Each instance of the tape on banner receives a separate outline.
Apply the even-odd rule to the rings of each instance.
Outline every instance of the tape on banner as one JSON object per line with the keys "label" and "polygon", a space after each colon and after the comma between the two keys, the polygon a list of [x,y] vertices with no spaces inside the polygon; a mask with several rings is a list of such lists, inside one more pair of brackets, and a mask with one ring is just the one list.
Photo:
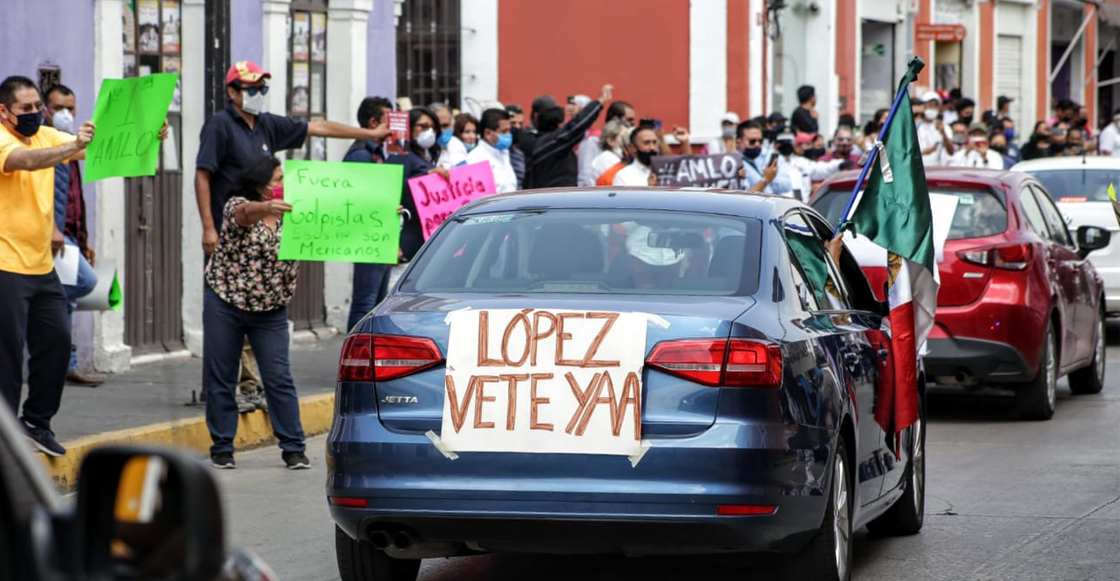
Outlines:
{"label": "tape on banner", "polygon": [[648,441],[643,440],[640,445],[640,449],[639,452],[629,457],[632,467],[635,468],[649,450],[651,446]]}
{"label": "tape on banner", "polygon": [[433,444],[444,456],[450,460],[455,460],[459,458],[458,454],[451,450],[432,430],[428,430],[425,434]]}
{"label": "tape on banner", "polygon": [[123,304],[123,293],[118,280],[116,260],[97,260],[97,265],[92,268],[97,278],[97,283],[94,289],[88,294],[77,299],[76,311],[94,311],[119,310]]}

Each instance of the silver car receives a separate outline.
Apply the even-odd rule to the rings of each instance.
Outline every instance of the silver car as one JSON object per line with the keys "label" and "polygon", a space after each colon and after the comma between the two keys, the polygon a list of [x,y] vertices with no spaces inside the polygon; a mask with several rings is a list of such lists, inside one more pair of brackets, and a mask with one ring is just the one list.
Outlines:
{"label": "silver car", "polygon": [[1120,222],[1112,206],[1108,191],[1110,184],[1120,191],[1120,158],[1094,156],[1044,158],[1021,162],[1012,167],[1012,171],[1021,171],[1032,175],[1043,184],[1072,229],[1084,225],[1098,226],[1110,230],[1112,234],[1110,245],[1092,254],[1091,261],[1104,280],[1106,296],[1106,309],[1109,316],[1120,316]]}

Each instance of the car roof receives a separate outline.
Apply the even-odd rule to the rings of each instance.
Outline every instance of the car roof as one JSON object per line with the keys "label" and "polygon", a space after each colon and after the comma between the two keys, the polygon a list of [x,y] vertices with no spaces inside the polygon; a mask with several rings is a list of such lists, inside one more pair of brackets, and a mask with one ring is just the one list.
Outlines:
{"label": "car roof", "polygon": [[1102,156],[1078,156],[1076,157],[1055,157],[1041,158],[1020,162],[1013,166],[1011,170],[1026,172],[1040,170],[1086,169],[1101,169],[1120,170],[1120,157]]}
{"label": "car roof", "polygon": [[489,196],[474,201],[460,210],[457,215],[464,216],[488,213],[542,209],[631,209],[681,211],[724,214],[762,218],[778,217],[791,207],[804,205],[796,200],[787,197],[734,190],[678,187],[586,187],[582,188],[556,188],[529,190]]}
{"label": "car roof", "polygon": [[[1021,172],[1015,171],[974,168],[940,167],[930,167],[925,169],[927,184],[932,188],[957,186],[984,187],[1002,190],[1009,186],[1017,186],[1020,182],[1033,179],[1031,175]],[[859,174],[859,170],[849,170],[832,175],[814,193],[810,201],[814,201],[826,185],[831,189],[841,189],[854,187]]]}

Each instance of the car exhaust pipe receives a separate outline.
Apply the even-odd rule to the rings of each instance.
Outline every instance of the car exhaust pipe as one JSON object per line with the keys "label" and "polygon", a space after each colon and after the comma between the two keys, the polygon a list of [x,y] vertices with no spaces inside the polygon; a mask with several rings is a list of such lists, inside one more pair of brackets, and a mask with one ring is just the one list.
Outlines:
{"label": "car exhaust pipe", "polygon": [[373,547],[379,550],[384,550],[390,545],[390,536],[386,531],[379,529],[370,530],[369,537],[370,535],[370,542]]}
{"label": "car exhaust pipe", "polygon": [[392,537],[392,543],[395,548],[402,550],[410,548],[416,541],[412,533],[406,530],[402,530],[395,533]]}

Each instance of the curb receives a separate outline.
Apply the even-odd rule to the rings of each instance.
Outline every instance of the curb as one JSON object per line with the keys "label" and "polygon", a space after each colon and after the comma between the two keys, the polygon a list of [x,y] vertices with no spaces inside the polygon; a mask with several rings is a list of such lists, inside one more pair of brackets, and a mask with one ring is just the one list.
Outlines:
{"label": "curb", "polygon": [[[204,415],[193,418],[184,419],[86,436],[62,443],[67,449],[66,457],[56,458],[40,453],[47,470],[58,487],[64,492],[71,492],[76,488],[79,469],[85,456],[93,449],[111,445],[134,444],[154,444],[208,455],[211,442]],[[310,437],[324,433],[330,429],[334,410],[334,393],[325,393],[300,398],[300,415],[305,435]],[[240,451],[275,441],[268,415],[261,410],[248,413],[240,414],[237,434],[234,441],[235,450]]]}

